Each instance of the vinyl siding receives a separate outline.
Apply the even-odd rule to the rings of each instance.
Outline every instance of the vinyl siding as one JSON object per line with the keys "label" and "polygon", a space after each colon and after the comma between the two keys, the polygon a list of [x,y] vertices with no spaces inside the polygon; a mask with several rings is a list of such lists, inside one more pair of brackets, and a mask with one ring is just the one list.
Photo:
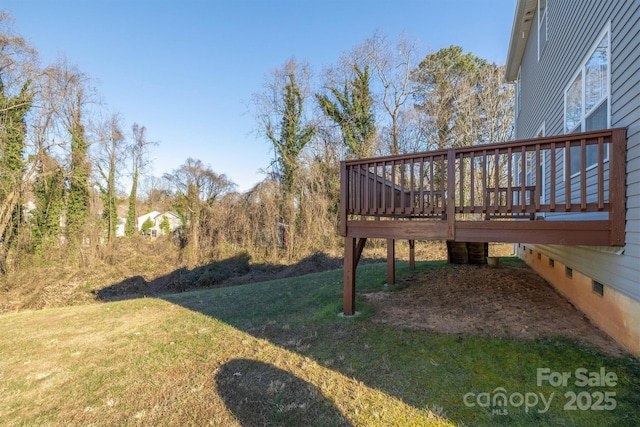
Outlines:
{"label": "vinyl siding", "polygon": [[[544,121],[547,136],[564,134],[564,92],[605,27],[610,23],[611,79],[611,127],[627,127],[627,208],[625,234],[626,245],[622,255],[611,254],[594,248],[548,245],[536,245],[537,249],[564,264],[640,302],[640,3],[636,0],[594,0],[588,1],[557,0],[548,2],[548,40],[539,62],[537,55],[537,15],[534,20],[521,65],[521,109],[516,126],[518,139],[534,137]],[[556,166],[559,174],[563,172],[564,160],[558,157]],[[547,161],[545,165],[547,174],[551,167]]]}

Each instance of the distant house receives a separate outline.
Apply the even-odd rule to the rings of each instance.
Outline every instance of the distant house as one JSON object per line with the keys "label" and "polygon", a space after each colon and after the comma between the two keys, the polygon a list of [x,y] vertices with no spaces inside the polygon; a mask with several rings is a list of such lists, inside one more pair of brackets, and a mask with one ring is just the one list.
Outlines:
{"label": "distant house", "polygon": [[141,232],[143,228],[143,224],[149,219],[154,222],[154,226],[155,224],[155,219],[159,214],[160,216],[160,212],[156,211],[152,211],[148,213],[138,217],[137,220],[137,230]]}
{"label": "distant house", "polygon": [[154,224],[147,230],[146,235],[153,237],[157,237],[164,234],[162,224],[165,220],[171,233],[182,226],[182,221],[180,217],[176,212],[170,211],[162,213],[155,210],[137,218],[137,228],[141,233],[144,225],[149,220]]}
{"label": "distant house", "polygon": [[[619,211],[624,246],[608,247],[579,245],[519,244],[519,255],[604,330],[635,353],[640,355],[640,10],[637,0],[599,0],[581,1],[559,0],[517,0],[506,67],[506,79],[516,85],[516,138],[521,139],[558,136],[614,128],[626,129],[626,151],[623,146],[623,173],[613,177],[614,164],[608,160],[616,158],[610,145],[572,146],[568,156],[557,150],[554,154],[549,149],[529,171],[539,170],[544,179],[541,184],[540,204],[559,203],[582,203],[587,205],[601,198],[598,194],[612,198],[607,186],[597,186],[598,175],[622,182],[619,193],[626,199],[626,207]],[[576,215],[552,212],[541,216],[548,222]],[[606,209],[602,209],[584,220],[606,216]],[[580,181],[587,181],[587,187],[580,187]],[[548,197],[555,192],[558,196],[555,200]]]}
{"label": "distant house", "polygon": [[122,217],[118,217],[117,220],[116,233],[116,237],[123,237],[125,236],[125,232],[126,218]]}

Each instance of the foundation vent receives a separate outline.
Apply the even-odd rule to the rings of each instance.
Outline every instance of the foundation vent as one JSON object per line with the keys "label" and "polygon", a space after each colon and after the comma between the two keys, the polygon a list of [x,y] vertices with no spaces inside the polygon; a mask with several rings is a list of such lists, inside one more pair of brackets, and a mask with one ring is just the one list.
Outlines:
{"label": "foundation vent", "polygon": [[601,296],[605,295],[604,294],[604,285],[601,283],[594,280],[593,280],[592,284],[592,288],[593,292]]}

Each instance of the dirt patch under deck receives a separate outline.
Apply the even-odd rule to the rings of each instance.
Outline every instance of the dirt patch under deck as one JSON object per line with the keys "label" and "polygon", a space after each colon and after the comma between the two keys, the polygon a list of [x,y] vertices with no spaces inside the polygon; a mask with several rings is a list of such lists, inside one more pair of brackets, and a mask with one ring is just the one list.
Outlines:
{"label": "dirt patch under deck", "polygon": [[547,282],[526,265],[516,264],[492,268],[485,266],[459,265],[448,265],[444,268],[421,272],[399,284],[400,290],[367,293],[362,296],[376,308],[373,320],[405,328],[425,330],[442,333],[458,333],[498,337],[524,339],[546,338],[560,336],[595,346],[608,354],[617,356],[625,354],[625,350],[611,338],[589,321],[587,317],[573,306]]}

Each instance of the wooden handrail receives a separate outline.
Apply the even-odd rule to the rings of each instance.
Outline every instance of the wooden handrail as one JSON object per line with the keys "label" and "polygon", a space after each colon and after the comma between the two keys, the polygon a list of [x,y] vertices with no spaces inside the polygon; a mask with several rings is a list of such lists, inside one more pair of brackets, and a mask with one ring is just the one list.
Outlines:
{"label": "wooden handrail", "polygon": [[[617,132],[622,132],[626,136],[626,128],[612,128],[610,129],[593,131],[538,138],[516,140],[507,142],[495,143],[454,148],[455,153],[464,153],[481,151],[484,149],[499,149],[501,153],[505,152],[509,147],[514,148],[523,146],[527,147],[527,151],[535,150],[535,146],[539,144],[545,146],[549,146],[554,143],[570,141],[572,146],[579,146],[581,139],[596,139],[600,137],[606,138],[611,136]],[[398,155],[382,156],[373,158],[349,160],[345,162],[350,165],[371,163],[373,159],[379,163],[393,160],[397,161],[411,159],[418,157],[432,157],[446,155],[449,150],[446,149],[442,150],[435,150]]]}
{"label": "wooden handrail", "polygon": [[447,221],[447,238],[455,238],[455,214],[481,214],[481,218],[500,216],[508,217],[531,218],[536,214],[607,212],[610,220],[622,225],[616,235],[615,242],[624,242],[626,128],[611,129],[507,142],[341,162],[340,233],[346,235],[349,215],[359,216],[442,219]]}

